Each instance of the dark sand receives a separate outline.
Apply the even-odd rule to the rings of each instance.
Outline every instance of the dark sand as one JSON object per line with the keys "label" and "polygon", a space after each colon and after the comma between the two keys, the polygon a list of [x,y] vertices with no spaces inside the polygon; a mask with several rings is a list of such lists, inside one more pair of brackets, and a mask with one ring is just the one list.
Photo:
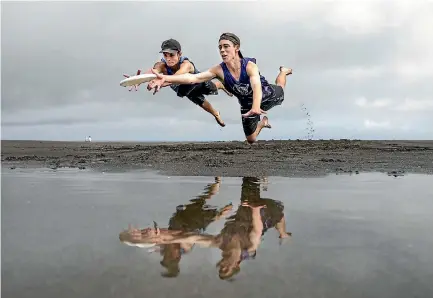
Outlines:
{"label": "dark sand", "polygon": [[108,171],[121,171],[133,169],[147,169],[158,170],[167,175],[204,176],[214,175],[231,176],[259,176],[263,175],[280,176],[316,176],[331,173],[388,172],[395,174],[404,172],[433,174],[433,141],[374,141],[342,140],[294,141],[260,141],[252,146],[243,142],[177,143],[158,143],[76,142],[20,141],[2,141],[2,165],[8,167],[48,167],[52,168],[65,167],[90,168]]}

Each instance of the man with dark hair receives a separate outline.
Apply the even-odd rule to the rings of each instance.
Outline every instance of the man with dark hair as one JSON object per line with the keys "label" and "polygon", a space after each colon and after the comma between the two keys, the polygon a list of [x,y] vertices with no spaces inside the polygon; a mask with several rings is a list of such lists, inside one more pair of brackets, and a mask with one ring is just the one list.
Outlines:
{"label": "man with dark hair", "polygon": [[157,73],[153,71],[158,76],[158,81],[155,88],[155,82],[152,86],[157,92],[164,83],[191,84],[196,84],[218,78],[222,83],[226,90],[238,98],[241,109],[243,129],[247,140],[250,144],[255,142],[262,128],[271,128],[266,115],[260,121],[260,115],[278,105],[281,105],[284,100],[284,90],[286,83],[286,76],[292,74],[292,69],[280,66],[279,73],[274,84],[269,84],[265,77],[260,74],[255,58],[244,57],[240,50],[240,40],[234,33],[223,33],[219,39],[219,50],[223,62],[201,73],[187,73],[168,76]]}
{"label": "man with dark hair", "polygon": [[[218,95],[218,89],[220,89],[227,93],[227,95],[232,96],[219,81],[214,83],[210,79],[202,82],[194,84],[172,84],[168,83],[158,86],[161,87],[170,86],[172,90],[176,92],[177,96],[182,97],[186,97],[191,101],[215,117],[215,119],[220,126],[224,127],[226,125],[221,118],[220,113],[214,109],[208,100],[206,100],[204,95]],[[171,75],[192,74],[197,74],[201,72],[195,67],[193,62],[187,57],[182,55],[182,51],[180,43],[176,40],[172,39],[168,39],[162,43],[160,53],[163,53],[163,58],[154,64],[152,71],[158,73],[171,76]],[[156,80],[149,82],[147,88],[149,91],[156,87]]]}

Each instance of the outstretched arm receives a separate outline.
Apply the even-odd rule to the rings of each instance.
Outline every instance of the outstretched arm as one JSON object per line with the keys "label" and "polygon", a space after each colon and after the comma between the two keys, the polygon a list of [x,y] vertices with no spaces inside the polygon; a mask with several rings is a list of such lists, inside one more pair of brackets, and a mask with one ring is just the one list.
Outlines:
{"label": "outstretched arm", "polygon": [[252,108],[255,109],[260,109],[261,102],[262,98],[262,91],[260,77],[259,71],[257,65],[251,62],[247,64],[247,73],[249,77],[251,85],[253,92],[253,103]]}
{"label": "outstretched arm", "polygon": [[[164,74],[165,69],[165,65],[163,62],[159,61],[155,63],[152,70],[151,71],[155,73],[156,72],[162,74]],[[152,82],[151,81],[148,85],[148,90],[150,90],[155,87],[153,86],[156,84],[152,84]],[[165,83],[161,85],[161,87],[165,87],[171,85],[171,83]],[[180,69],[179,70],[180,72]]]}
{"label": "outstretched arm", "polygon": [[286,230],[286,226],[285,217],[284,214],[280,221],[276,224],[275,228],[278,232],[279,234],[279,238],[286,238],[291,236],[292,234],[291,232],[287,232]]}
{"label": "outstretched arm", "polygon": [[266,112],[261,109],[261,103],[263,94],[262,92],[262,88],[261,84],[259,71],[257,66],[255,63],[249,62],[246,69],[249,77],[253,93],[253,102],[251,110],[245,114],[243,114],[244,117],[248,117],[254,115],[266,114]]}
{"label": "outstretched arm", "polygon": [[216,240],[216,236],[212,235],[200,234],[195,234],[197,235],[192,235],[184,237],[183,239],[179,240],[178,239],[179,243],[185,243],[196,244],[202,247],[216,247],[218,244]]}
{"label": "outstretched arm", "polygon": [[192,72],[194,71],[194,67],[191,62],[187,61],[189,60],[184,60],[180,67],[178,71],[176,71],[174,75],[180,75]]}
{"label": "outstretched arm", "polygon": [[[145,72],[148,73],[159,73],[164,74],[165,70],[165,65],[163,62],[159,61],[155,63],[152,68]],[[170,83],[165,83],[161,85],[161,87],[165,87],[170,85]],[[154,87],[151,88],[150,86],[152,81],[148,84],[147,89],[150,90]]]}
{"label": "outstretched arm", "polygon": [[252,229],[250,233],[249,232],[249,237],[251,244],[248,248],[248,252],[253,252],[257,250],[259,245],[261,241],[261,237],[263,229],[263,223],[261,218],[260,209],[264,207],[265,206],[261,206],[259,207],[253,207],[252,210]]}
{"label": "outstretched arm", "polygon": [[[179,69],[174,75],[181,75],[189,73],[194,71],[194,67],[192,63],[187,60],[184,60]],[[165,80],[162,84],[158,85],[158,78],[157,80],[153,80],[149,83],[147,88],[149,91],[153,89],[155,89],[154,94],[159,90],[159,88],[168,86],[172,84],[172,83]],[[154,67],[153,73],[158,74],[156,73],[163,74],[166,67],[164,63],[162,62],[157,62]]]}
{"label": "outstretched arm", "polygon": [[230,203],[219,210],[217,214],[213,219],[213,221],[216,221],[221,219],[222,218],[227,216],[229,212],[233,209],[233,205]]}
{"label": "outstretched arm", "polygon": [[180,84],[193,84],[205,82],[213,79],[217,77],[217,67],[219,67],[220,66],[216,66],[206,71],[196,74],[185,73],[183,74],[178,75],[178,74],[168,76],[166,75],[162,75],[158,73],[154,72],[157,76],[158,78],[164,80],[162,81],[171,83]]}

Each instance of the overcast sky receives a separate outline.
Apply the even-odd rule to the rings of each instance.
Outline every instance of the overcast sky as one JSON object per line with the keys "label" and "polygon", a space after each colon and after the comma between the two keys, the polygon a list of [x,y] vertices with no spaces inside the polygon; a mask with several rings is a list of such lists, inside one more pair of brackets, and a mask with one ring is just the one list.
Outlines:
{"label": "overcast sky", "polygon": [[184,55],[189,57],[201,71],[221,62],[217,48],[219,35],[227,30],[240,36],[243,55],[257,58],[260,72],[273,83],[280,65],[293,67],[293,75],[288,78],[285,103],[267,113],[274,128],[262,131],[259,139],[302,139],[307,136],[308,119],[301,105],[308,110],[315,130],[314,138],[409,139],[433,139],[433,1],[298,1],[292,0],[284,2],[130,2],[13,2],[1,4],[1,64],[2,139],[83,140],[89,134],[93,140],[169,141],[186,140],[244,140],[238,102],[223,93],[207,98],[221,113],[228,126],[221,129],[211,116],[185,98],[178,98],[171,89],[166,88],[154,96],[142,85],[137,93],[119,86],[123,73],[135,73],[138,68],[147,69],[160,59],[160,44],[164,39],[175,38],[182,44]]}

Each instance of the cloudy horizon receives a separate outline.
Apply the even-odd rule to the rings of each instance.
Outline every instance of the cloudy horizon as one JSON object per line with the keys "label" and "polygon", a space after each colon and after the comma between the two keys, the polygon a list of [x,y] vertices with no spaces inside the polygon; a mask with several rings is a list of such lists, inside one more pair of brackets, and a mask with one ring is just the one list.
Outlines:
{"label": "cloudy horizon", "polygon": [[221,62],[217,49],[218,37],[222,32],[231,31],[240,36],[242,53],[246,56],[255,57],[262,75],[273,84],[280,65],[293,68],[293,75],[288,77],[283,106],[273,108],[268,114],[272,128],[263,130],[258,140],[283,139],[306,139],[312,122],[315,139],[433,139],[433,19],[433,1],[293,1],[283,2],[76,2],[2,2],[1,94],[2,140],[15,139],[80,141],[90,134],[95,141],[203,141],[244,140],[238,102],[224,93],[206,97],[221,114],[227,125],[221,129],[211,116],[185,98],[179,98],[169,87],[154,95],[143,86],[136,92],[118,86],[123,73],[134,74],[138,68],[146,70],[162,57],[159,53],[161,41],[173,37],[181,43],[184,55],[190,58],[201,71]]}

